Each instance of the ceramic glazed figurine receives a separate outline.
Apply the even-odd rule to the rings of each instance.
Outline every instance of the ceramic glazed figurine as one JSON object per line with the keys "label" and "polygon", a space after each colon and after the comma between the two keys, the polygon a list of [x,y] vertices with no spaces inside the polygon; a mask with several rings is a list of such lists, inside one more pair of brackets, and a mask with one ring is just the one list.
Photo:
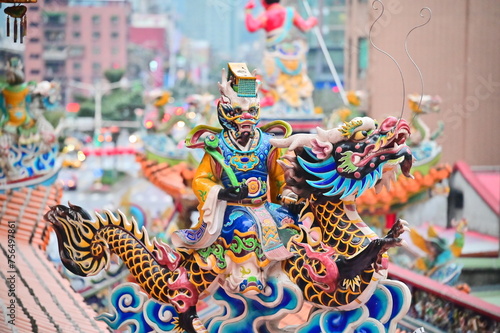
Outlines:
{"label": "ceramic glazed figurine", "polygon": [[44,117],[43,113],[58,105],[59,91],[59,85],[45,81],[37,84],[33,82],[26,82],[21,61],[17,58],[12,58],[6,66],[7,76],[7,82],[1,87],[0,96],[0,182],[15,183],[26,180],[35,183],[52,174],[55,169],[58,147],[56,133],[53,127]]}
{"label": "ceramic glazed figurine", "polygon": [[7,85],[2,90],[0,107],[2,111],[2,120],[0,123],[3,131],[19,136],[21,142],[30,140],[29,136],[34,136],[36,132],[35,121],[29,111],[30,95],[30,84],[26,82],[21,61],[17,58],[12,58],[7,65]]}
{"label": "ceramic glazed figurine", "polygon": [[[379,238],[361,219],[356,210],[355,198],[368,188],[384,186],[399,168],[408,177],[412,162],[411,152],[405,142],[409,135],[409,126],[405,120],[390,117],[379,124],[369,117],[358,118],[315,136],[271,138],[267,131],[272,127],[288,128],[286,123],[278,122],[257,128],[260,113],[256,79],[243,64],[230,64],[228,76],[224,75],[219,87],[221,94],[217,112],[223,129],[203,126],[193,130],[187,140],[187,146],[203,148],[207,151],[192,184],[200,200],[201,220],[196,228],[180,231],[173,236],[175,247],[153,240],[122,214],[114,215],[108,212],[94,220],[80,207],[59,205],[51,208],[44,218],[53,225],[58,237],[61,260],[72,273],[84,276],[95,274],[107,266],[112,252],[122,258],[142,290],[132,285],[125,285],[114,292],[111,303],[115,305],[114,314],[101,317],[114,329],[124,323],[135,326],[139,331],[167,331],[183,329],[187,332],[341,332],[349,331],[392,332],[410,306],[410,292],[404,284],[386,279],[388,267],[387,250],[402,244],[400,236],[407,228],[404,221],[398,220],[385,237]],[[280,320],[286,315],[300,311],[305,301],[314,306],[307,321],[296,327],[279,327]],[[197,302],[210,294],[220,309],[199,319],[196,308]],[[294,149],[277,162],[281,149],[293,144]],[[296,216],[294,208],[301,208]]]}
{"label": "ceramic glazed figurine", "polygon": [[444,284],[453,286],[457,284],[463,266],[453,260],[461,255],[465,240],[465,235],[468,223],[466,219],[462,219],[459,221],[452,220],[452,224],[456,228],[454,240],[450,245],[447,240],[438,233],[432,225],[428,227],[427,233],[427,237],[419,233],[417,229],[412,228],[410,234],[412,243],[424,252],[424,256],[416,257],[410,268],[428,276]]}
{"label": "ceramic glazed figurine", "polygon": [[[258,128],[260,109],[255,75],[249,72],[245,64],[239,63],[230,63],[227,78],[224,69],[219,87],[221,95],[217,111],[222,130],[213,130],[205,126],[199,126],[193,130],[187,142],[190,147],[203,147],[206,152],[198,168],[193,181],[193,190],[200,202],[200,223],[195,229],[178,231],[172,237],[174,246],[201,249],[216,243],[222,248],[225,254],[224,262],[217,263],[216,269],[220,267],[219,273],[226,273],[225,287],[232,292],[266,293],[266,274],[271,262],[281,261],[292,256],[283,243],[282,238],[287,237],[278,230],[286,224],[297,224],[297,217],[278,204],[278,195],[285,200],[293,200],[297,197],[288,189],[284,189],[285,184],[283,171],[277,162],[281,152],[270,144],[271,134],[265,132],[274,125]],[[205,132],[211,135],[205,140],[198,140]]]}
{"label": "ceramic glazed figurine", "polygon": [[307,45],[301,36],[294,34],[292,29],[295,27],[302,32],[308,31],[317,24],[317,20],[314,16],[304,20],[294,8],[282,6],[279,0],[261,0],[265,11],[257,17],[252,16],[251,11],[255,6],[255,2],[251,0],[246,5],[245,23],[248,31],[253,32],[264,28],[266,35],[266,47],[263,60],[264,66],[262,92],[264,96],[262,100],[262,107],[269,107],[275,116],[284,113],[313,114],[312,94],[314,87],[307,74],[307,66],[306,59]]}
{"label": "ceramic glazed figurine", "polygon": [[408,101],[412,114],[410,126],[413,134],[410,140],[408,140],[408,144],[412,149],[413,154],[416,159],[415,167],[428,166],[433,166],[440,161],[442,148],[437,142],[437,140],[442,134],[444,130],[444,123],[441,121],[438,122],[438,128],[433,131],[431,131],[428,125],[423,121],[422,116],[428,114],[440,112],[441,97],[437,96],[414,94],[410,94],[408,97]]}

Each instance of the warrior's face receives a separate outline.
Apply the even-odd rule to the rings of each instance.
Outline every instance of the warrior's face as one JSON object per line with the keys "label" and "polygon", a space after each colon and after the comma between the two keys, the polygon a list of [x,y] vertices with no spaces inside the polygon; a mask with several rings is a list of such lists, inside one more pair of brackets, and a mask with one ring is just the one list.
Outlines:
{"label": "warrior's face", "polygon": [[248,138],[253,136],[255,128],[259,121],[260,111],[259,103],[257,98],[238,98],[239,102],[224,102],[224,98],[221,98],[218,107],[218,116],[220,124],[227,130],[237,139],[248,137]]}

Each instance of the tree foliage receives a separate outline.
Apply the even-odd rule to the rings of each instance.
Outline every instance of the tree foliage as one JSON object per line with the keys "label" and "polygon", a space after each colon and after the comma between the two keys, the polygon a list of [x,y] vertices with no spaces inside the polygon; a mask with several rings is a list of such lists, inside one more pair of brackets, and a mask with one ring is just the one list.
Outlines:
{"label": "tree foliage", "polygon": [[122,78],[125,73],[125,70],[123,69],[109,69],[104,72],[104,74],[105,78],[111,83],[119,82]]}
{"label": "tree foliage", "polygon": [[[102,116],[104,120],[135,120],[135,108],[144,108],[143,97],[142,98],[143,88],[141,84],[132,84],[132,88],[118,88],[110,91],[102,97]],[[80,110],[77,116],[84,117],[94,117],[95,113],[95,101],[94,97],[90,98],[80,95],[75,95],[73,99],[80,104]],[[110,83],[119,82],[122,78],[125,72],[123,69],[110,69],[105,72],[105,76]]]}

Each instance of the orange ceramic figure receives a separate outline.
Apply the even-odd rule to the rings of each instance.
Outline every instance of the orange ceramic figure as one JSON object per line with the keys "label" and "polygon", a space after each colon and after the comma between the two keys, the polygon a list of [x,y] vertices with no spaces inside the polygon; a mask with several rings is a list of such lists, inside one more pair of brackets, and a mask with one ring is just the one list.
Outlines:
{"label": "orange ceramic figure", "polygon": [[307,46],[304,40],[293,33],[293,27],[304,33],[317,25],[317,20],[314,16],[305,20],[294,8],[282,6],[278,0],[262,0],[265,11],[255,18],[250,12],[255,6],[255,2],[251,0],[246,5],[245,23],[248,31],[253,32],[263,28],[266,32],[266,49],[264,55],[264,63],[263,84],[261,90],[264,96],[261,100],[261,107],[271,106],[273,114],[286,113],[312,114],[314,108],[312,102],[313,85],[307,74],[307,68],[305,57]]}
{"label": "orange ceramic figure", "polygon": [[28,106],[31,92],[29,84],[24,79],[24,75],[22,71],[22,66],[18,58],[12,58],[7,66],[7,85],[1,90],[0,99],[0,108],[2,112],[2,117],[0,117],[0,126],[1,130],[15,135],[20,134],[20,136],[34,134],[29,130],[34,127],[35,122],[28,111]]}

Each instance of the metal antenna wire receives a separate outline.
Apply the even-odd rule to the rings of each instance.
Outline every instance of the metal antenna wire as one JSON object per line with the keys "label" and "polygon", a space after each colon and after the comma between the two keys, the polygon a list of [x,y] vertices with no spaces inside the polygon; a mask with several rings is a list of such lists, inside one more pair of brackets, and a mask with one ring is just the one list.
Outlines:
{"label": "metal antenna wire", "polygon": [[389,54],[375,45],[372,39],[372,32],[374,26],[382,16],[385,10],[385,6],[381,0],[374,0],[372,3],[372,7],[374,10],[378,10],[376,4],[380,4],[382,10],[379,16],[375,19],[370,28],[369,33],[369,37],[370,43],[374,48],[388,57],[392,60],[397,67],[401,77],[402,82],[403,96],[401,112],[400,116],[396,125],[395,124],[396,128],[399,122],[402,117],[404,110],[406,98],[406,93],[405,82],[403,74],[400,66],[396,60]]}
{"label": "metal antenna wire", "polygon": [[[417,70],[419,75],[421,87],[421,92],[419,101],[418,105],[418,109],[420,109],[422,103],[424,90],[424,85],[423,76],[420,69],[414,60],[411,56],[408,50],[408,40],[411,33],[415,30],[426,25],[430,22],[432,16],[432,12],[430,8],[426,7],[423,7],[420,11],[419,16],[423,18],[425,18],[424,11],[426,11],[430,14],[426,21],[412,28],[408,33],[405,39],[405,50],[408,57],[413,64]],[[416,118],[416,113],[415,113],[412,118],[412,123],[415,116]]]}

